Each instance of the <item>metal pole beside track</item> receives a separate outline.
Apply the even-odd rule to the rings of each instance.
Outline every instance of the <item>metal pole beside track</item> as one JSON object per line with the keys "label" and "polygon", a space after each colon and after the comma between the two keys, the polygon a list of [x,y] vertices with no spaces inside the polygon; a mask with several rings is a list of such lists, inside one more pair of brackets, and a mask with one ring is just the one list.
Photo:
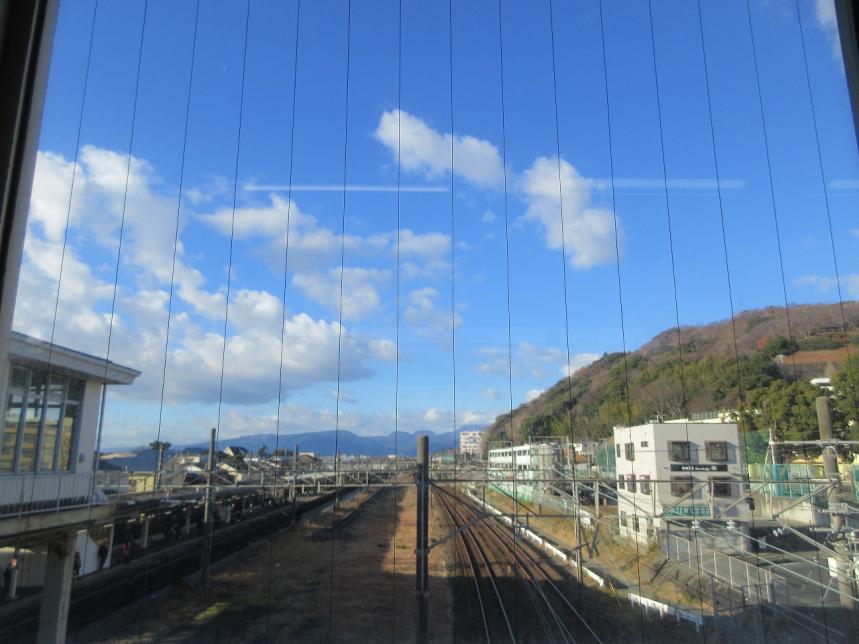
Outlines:
{"label": "metal pole beside track", "polygon": [[428,588],[428,540],[429,456],[428,436],[418,436],[417,441],[417,468],[416,472],[417,500],[416,509],[417,513],[416,556],[416,596],[418,605],[417,616],[418,620],[416,632],[418,642],[426,642],[428,638],[427,594]]}

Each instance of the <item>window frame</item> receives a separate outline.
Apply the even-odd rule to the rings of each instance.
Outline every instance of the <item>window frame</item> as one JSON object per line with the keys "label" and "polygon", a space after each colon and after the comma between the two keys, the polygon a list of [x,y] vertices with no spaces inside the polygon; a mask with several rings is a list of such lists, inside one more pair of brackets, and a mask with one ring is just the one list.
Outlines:
{"label": "window frame", "polygon": [[[717,462],[726,462],[729,460],[728,451],[728,441],[705,441],[705,453],[708,461]],[[713,456],[713,450],[718,448],[723,450],[724,456],[722,457]]]}
{"label": "window frame", "polygon": [[[712,496],[715,498],[735,498],[733,491],[733,479],[730,477],[710,477]],[[727,489],[727,493],[717,493],[717,488],[722,490]]]}
{"label": "window frame", "polygon": [[651,478],[650,475],[640,475],[639,484],[640,482],[640,489],[641,493],[648,496],[652,494]]}
{"label": "window frame", "polygon": [[[670,492],[673,497],[680,498],[689,495],[699,481],[695,477],[683,475],[685,476],[672,476],[670,482]],[[677,486],[682,484],[688,485],[688,489],[681,491],[679,491]],[[689,498],[693,498],[695,494],[691,494]]]}
{"label": "window frame", "polygon": [[[691,441],[668,441],[668,457],[671,462],[690,463],[692,454],[691,445]],[[685,450],[686,454],[684,459],[682,454],[678,457],[675,456],[675,447],[685,446]]]}
{"label": "window frame", "polygon": [[635,461],[635,446],[634,442],[629,442],[624,444],[624,456],[627,461]]}
{"label": "window frame", "polygon": [[[24,373],[21,409],[16,428],[16,442],[11,469],[0,472],[0,477],[25,474],[52,474],[73,473],[77,471],[77,459],[82,423],[82,411],[86,395],[87,382],[85,378],[60,372],[55,372],[35,366],[10,362],[3,411],[4,424],[0,428],[0,447],[6,434],[5,418],[9,408],[12,377],[15,370]],[[31,389],[35,373],[45,378],[45,388],[39,407],[39,417],[32,468],[24,470],[21,466],[23,448],[24,428],[27,421],[27,413],[31,400]],[[51,461],[51,467],[42,467],[42,451],[45,446],[45,433],[48,406],[51,401],[50,391],[52,383],[61,383],[62,393],[59,406],[60,415],[57,426],[53,455]],[[68,468],[62,468],[62,445],[63,425],[67,412],[72,406],[75,408],[69,440]],[[70,400],[70,392],[73,385],[80,388],[80,399]]]}

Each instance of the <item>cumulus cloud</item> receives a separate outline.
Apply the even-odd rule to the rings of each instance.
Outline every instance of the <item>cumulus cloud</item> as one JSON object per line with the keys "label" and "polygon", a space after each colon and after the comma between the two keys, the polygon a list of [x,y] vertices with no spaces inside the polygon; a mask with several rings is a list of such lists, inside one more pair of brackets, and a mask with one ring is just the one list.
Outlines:
{"label": "cumulus cloud", "polygon": [[[428,178],[436,178],[452,171],[458,176],[480,187],[497,187],[503,179],[503,167],[498,148],[487,141],[468,135],[454,135],[436,130],[420,118],[402,110],[390,110],[382,114],[374,136],[384,145],[396,156],[399,149],[401,165],[404,170],[423,174]],[[453,142],[454,158],[451,165],[451,142]]]}
{"label": "cumulus cloud", "polygon": [[[343,272],[342,305],[343,320],[358,320],[366,317],[379,309],[382,303],[382,298],[378,288],[380,284],[385,283],[389,280],[390,272],[385,270],[347,267]],[[341,269],[337,267],[325,272],[298,273],[293,276],[293,282],[307,297],[336,314],[340,312],[340,281]]]}
{"label": "cumulus cloud", "polygon": [[[559,348],[540,346],[526,341],[522,341],[514,348],[512,369],[514,377],[521,378],[529,377],[538,379],[549,378],[556,378],[559,370],[562,376],[567,374],[566,361],[566,351]],[[507,375],[509,368],[508,352],[506,348],[494,346],[478,348],[475,353],[481,358],[476,368],[479,373],[490,375]],[[599,354],[593,353],[578,353],[571,355],[570,368],[574,372],[600,358]]]}
{"label": "cumulus cloud", "polygon": [[403,317],[406,323],[414,327],[417,332],[441,341],[449,339],[452,327],[457,327],[463,322],[458,314],[451,315],[449,311],[442,311],[437,306],[437,301],[440,293],[432,287],[423,287],[409,292]]}
{"label": "cumulus cloud", "polygon": [[544,393],[545,389],[531,389],[526,392],[525,397],[525,403],[530,402],[534,400]]}
{"label": "cumulus cloud", "polygon": [[498,390],[491,388],[485,388],[481,390],[481,395],[485,398],[489,400],[493,401],[497,400],[501,398],[503,394]]}
{"label": "cumulus cloud", "polygon": [[841,56],[841,52],[836,13],[834,0],[815,0],[815,17],[819,28],[822,30],[830,44],[833,56],[836,60],[840,60]]}
{"label": "cumulus cloud", "polygon": [[[226,344],[222,324],[226,303],[223,285],[209,286],[207,276],[192,264],[199,259],[187,256],[182,241],[183,224],[180,220],[175,273],[175,297],[167,354],[166,401],[208,403],[217,401],[222,358],[224,354],[224,402],[253,406],[276,398],[283,332],[284,393],[338,380],[338,345],[341,335],[340,324],[295,311],[284,318],[280,296],[263,289],[251,289],[234,282]],[[54,329],[52,301],[58,287],[67,216],[69,231],[63,266],[54,341],[97,355],[106,355],[113,292],[113,264],[117,252],[128,155],[88,145],[81,150],[70,211],[69,200],[74,164],[57,153],[39,152],[13,328],[37,337],[50,338]],[[117,390],[117,395],[151,401],[160,397],[177,208],[177,198],[145,160],[131,158],[120,277],[117,287],[117,311],[113,323],[110,358],[144,371],[134,386]],[[371,376],[374,362],[391,360],[396,353],[392,342],[385,338],[367,338],[342,328],[340,379],[346,382]],[[237,227],[240,236],[276,231],[284,203],[276,203],[266,211],[238,212]],[[223,209],[215,209],[214,226],[224,225]],[[319,232],[312,221],[305,226],[310,235]]]}
{"label": "cumulus cloud", "polygon": [[563,376],[568,377],[573,375],[578,371],[594,362],[601,357],[599,353],[579,353],[572,355],[569,364],[562,367],[561,371]]}
{"label": "cumulus cloud", "polygon": [[[593,182],[579,174],[575,167],[565,160],[561,160],[561,195],[558,188],[558,158],[540,157],[522,175],[520,186],[527,203],[527,210],[523,219],[535,223],[541,230],[546,244],[550,249],[558,250],[564,247],[571,266],[583,269],[616,261],[614,219],[611,210],[595,207],[591,203]],[[561,209],[563,204],[563,232],[562,236]],[[622,239],[622,230],[618,222],[618,232]]]}
{"label": "cumulus cloud", "polygon": [[[341,232],[321,225],[316,217],[304,211],[294,202],[272,193],[267,204],[236,208],[234,224],[232,208],[223,207],[196,217],[202,222],[228,237],[232,229],[236,239],[261,241],[267,247],[269,256],[275,258],[277,269],[282,270],[284,253],[287,249],[286,223],[289,216],[289,259],[291,272],[316,270],[321,264],[338,259],[342,243],[350,260],[376,259],[381,255],[394,262],[398,242],[396,230],[365,236],[348,233],[342,237]],[[438,232],[417,233],[404,227],[399,234],[401,273],[405,278],[423,277],[435,274],[447,267],[447,257],[450,247],[450,235]]]}
{"label": "cumulus cloud", "polygon": [[855,298],[859,298],[859,274],[849,274],[849,275],[842,277],[842,281],[849,296]]}
{"label": "cumulus cloud", "polygon": [[[828,276],[822,276],[813,274],[795,278],[793,281],[795,285],[812,287],[822,292],[827,292],[832,290],[837,286],[838,282],[834,277]],[[840,283],[847,295],[854,298],[859,297],[859,274],[854,273],[840,276]]]}
{"label": "cumulus cloud", "polygon": [[815,288],[823,292],[830,290],[836,286],[836,281],[833,277],[823,276],[814,274],[797,277],[793,281],[793,283],[798,286],[806,286]]}

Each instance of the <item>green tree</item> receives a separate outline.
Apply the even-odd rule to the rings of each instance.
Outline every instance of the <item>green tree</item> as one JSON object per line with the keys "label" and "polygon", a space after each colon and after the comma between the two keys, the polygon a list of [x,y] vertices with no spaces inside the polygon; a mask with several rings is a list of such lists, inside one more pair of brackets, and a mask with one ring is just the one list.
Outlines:
{"label": "green tree", "polygon": [[834,390],[832,396],[833,401],[834,423],[836,431],[841,430],[838,437],[848,440],[859,440],[859,359],[851,356],[847,358],[832,378],[831,382]]}
{"label": "green tree", "polygon": [[762,351],[767,356],[771,358],[777,355],[790,355],[796,352],[799,348],[796,343],[782,336],[775,336],[767,342]]}
{"label": "green tree", "polygon": [[[816,413],[815,400],[820,394],[820,388],[803,381],[790,382],[785,380],[775,380],[767,386],[754,389],[747,393],[744,413],[747,429],[752,430],[772,430],[774,438],[782,440],[816,440],[819,436]],[[806,450],[799,448],[795,452],[805,452]]]}

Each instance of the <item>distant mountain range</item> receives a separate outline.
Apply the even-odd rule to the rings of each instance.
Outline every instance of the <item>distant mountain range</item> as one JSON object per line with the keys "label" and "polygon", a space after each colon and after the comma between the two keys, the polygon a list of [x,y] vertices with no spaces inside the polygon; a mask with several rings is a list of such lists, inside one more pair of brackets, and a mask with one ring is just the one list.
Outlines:
{"label": "distant mountain range", "polygon": [[[437,434],[428,431],[395,433],[379,436],[363,436],[341,429],[336,436],[334,430],[285,435],[259,434],[220,439],[217,448],[222,450],[229,445],[243,447],[256,454],[264,445],[270,453],[276,448],[291,449],[298,443],[301,452],[313,452],[322,456],[332,455],[335,450],[335,437],[340,454],[346,456],[385,456],[396,453],[401,456],[414,457],[416,453],[416,440],[419,435],[428,435],[431,452],[452,448],[455,444],[453,431]],[[155,451],[145,445],[133,448],[120,448],[105,450],[105,454],[117,452],[127,452],[135,455],[109,459],[111,464],[124,469],[145,471],[155,469]],[[208,442],[171,445],[170,452],[173,453],[187,449],[208,449]],[[481,426],[468,425],[457,428],[457,432],[479,430]]]}
{"label": "distant mountain range", "polygon": [[[454,432],[438,434],[426,431],[413,433],[401,432],[378,436],[362,436],[346,430],[328,431],[310,432],[277,436],[273,434],[260,434],[221,439],[218,446],[222,450],[228,445],[241,446],[255,454],[264,445],[270,453],[277,447],[283,449],[292,449],[297,443],[301,452],[314,452],[320,455],[334,455],[336,438],[337,448],[342,455],[369,456],[385,456],[396,453],[402,456],[416,456],[416,438],[421,435],[429,435],[431,452],[454,446]],[[176,450],[187,448],[207,448],[209,443],[201,442],[170,448]],[[475,429],[472,427],[462,427],[457,431]]]}

